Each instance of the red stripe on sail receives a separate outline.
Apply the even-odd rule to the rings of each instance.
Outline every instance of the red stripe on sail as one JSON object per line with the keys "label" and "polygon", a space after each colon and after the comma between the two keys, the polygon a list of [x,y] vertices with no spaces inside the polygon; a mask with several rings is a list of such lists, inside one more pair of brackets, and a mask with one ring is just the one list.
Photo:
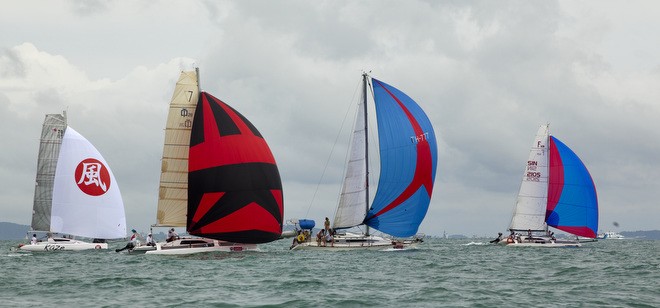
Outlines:
{"label": "red stripe on sail", "polygon": [[[267,144],[263,138],[256,136],[236,113],[224,103],[211,95],[207,93],[201,96],[202,100],[204,135],[204,142],[191,147],[189,156],[197,158],[189,161],[189,170],[190,172],[207,168],[240,163],[260,162],[275,164],[275,160]],[[225,136],[221,136],[212,111],[210,105],[212,103],[216,103],[227,113],[239,129],[241,134]],[[211,102],[207,99],[207,95],[214,98],[215,102]]]}
{"label": "red stripe on sail", "polygon": [[271,194],[272,194],[279,208],[279,213],[282,215],[281,219],[283,219],[283,199],[282,190],[271,190]]}
{"label": "red stripe on sail", "polygon": [[199,203],[193,218],[192,220],[193,224],[198,222],[222,197],[226,192],[208,192],[210,193],[205,193],[202,197],[201,201]]}
{"label": "red stripe on sail", "polygon": [[[423,186],[430,198],[432,194],[433,187],[432,174],[432,157],[429,143],[425,140],[417,142],[416,149],[417,156],[415,172],[412,181],[406,188],[397,198],[374,215],[371,217],[376,217],[381,215],[396,207],[408,199]],[[425,133],[413,115],[398,98],[381,83],[376,80],[375,81],[379,83],[384,90],[395,100],[406,115],[417,137]]]}
{"label": "red stripe on sail", "polygon": [[280,225],[276,219],[271,214],[258,204],[253,202],[231,214],[216,221],[191,232],[189,233],[204,234],[225,233],[251,230],[255,230],[274,233],[281,233]]}
{"label": "red stripe on sail", "polygon": [[546,220],[555,208],[562,194],[564,183],[564,173],[563,164],[559,152],[553,139],[549,137],[549,170],[548,191],[546,211]]}
{"label": "red stripe on sail", "polygon": [[555,228],[575,235],[580,236],[591,238],[596,238],[596,235],[593,230],[587,227],[580,227],[560,226],[556,226]]}

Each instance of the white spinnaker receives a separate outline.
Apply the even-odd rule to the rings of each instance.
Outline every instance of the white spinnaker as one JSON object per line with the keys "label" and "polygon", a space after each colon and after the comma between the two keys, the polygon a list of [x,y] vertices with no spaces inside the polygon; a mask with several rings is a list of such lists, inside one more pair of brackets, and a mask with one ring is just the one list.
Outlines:
{"label": "white spinnaker", "polygon": [[[123,202],[118,184],[106,161],[95,147],[81,135],[70,127],[67,127],[60,150],[55,176],[53,192],[53,201],[51,215],[51,231],[61,233],[92,238],[109,239],[122,238],[126,236],[126,220]],[[95,159],[102,163],[101,168],[106,168],[110,178],[110,183],[103,183],[106,188],[105,193],[97,196],[89,195],[82,191],[78,184],[81,175],[76,173],[76,169],[82,161],[90,158]],[[88,185],[97,185],[95,182]]]}
{"label": "white spinnaker", "polygon": [[547,203],[548,178],[549,174],[548,167],[548,140],[549,132],[548,125],[546,124],[540,126],[532,145],[514,210],[511,223],[509,229],[514,230],[525,231],[530,230],[535,231],[546,230],[545,216]]}

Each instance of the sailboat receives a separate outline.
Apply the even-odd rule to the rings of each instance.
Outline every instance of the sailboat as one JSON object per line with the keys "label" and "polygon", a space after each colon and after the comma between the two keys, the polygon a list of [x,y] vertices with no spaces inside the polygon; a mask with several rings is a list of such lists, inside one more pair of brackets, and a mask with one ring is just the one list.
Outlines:
{"label": "sailboat", "polygon": [[532,145],[509,228],[510,236],[498,243],[510,246],[571,247],[577,247],[581,245],[579,240],[559,240],[554,237],[554,232],[549,230],[549,226],[579,237],[594,239],[597,235],[598,219],[598,203],[596,190],[592,177],[579,157],[567,146],[549,133],[549,125],[545,124],[540,126]]}
{"label": "sailboat", "polygon": [[[332,225],[334,242],[319,241],[313,236],[308,236],[305,241],[297,244],[291,249],[321,249],[334,250],[357,249],[399,249],[413,247],[422,241],[421,237],[415,237],[428,209],[432,195],[437,163],[437,148],[434,130],[428,117],[417,103],[403,92],[390,85],[371,77],[365,73],[362,77],[362,99],[358,109],[339,201]],[[369,187],[369,161],[367,101],[367,86],[371,85],[377,117],[380,159],[380,174],[376,194],[370,206]],[[394,238],[377,236],[370,233],[371,227]],[[354,227],[365,230],[361,232],[343,231]]]}
{"label": "sailboat", "polygon": [[[72,128],[67,126],[66,112],[62,114],[47,114],[43,123],[39,149],[31,228],[28,235],[33,234],[35,239],[29,244],[18,246],[21,251],[75,251],[95,249],[107,249],[108,245],[104,240],[122,238],[126,236],[126,223],[123,200],[116,180],[106,161],[92,144]],[[95,239],[91,243],[73,238],[75,236]],[[36,233],[47,234],[47,238],[37,239]],[[55,233],[63,236],[54,237]]]}
{"label": "sailboat", "polygon": [[265,140],[256,128],[243,116],[228,105],[208,93],[199,90],[198,70],[182,72],[175,88],[169,110],[163,154],[156,227],[184,227],[192,237],[179,238],[169,242],[160,242],[153,246],[139,246],[132,251],[150,254],[189,254],[207,252],[256,250],[257,244],[278,240],[282,232],[283,210],[283,198],[280,175],[273,156]]}

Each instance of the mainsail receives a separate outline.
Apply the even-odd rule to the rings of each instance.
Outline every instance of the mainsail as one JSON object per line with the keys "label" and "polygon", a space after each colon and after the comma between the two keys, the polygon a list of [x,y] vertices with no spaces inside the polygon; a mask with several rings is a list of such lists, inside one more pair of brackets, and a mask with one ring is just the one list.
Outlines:
{"label": "mainsail", "polygon": [[367,124],[365,116],[366,98],[362,98],[362,103],[359,104],[348,155],[348,160],[339,201],[333,222],[333,228],[350,228],[362,224],[367,212],[367,191],[368,187],[367,172],[367,151],[366,153]]}
{"label": "mainsail", "polygon": [[545,214],[547,202],[548,180],[548,166],[547,143],[549,133],[548,124],[540,126],[532,145],[520,188],[517,198],[509,230],[520,231],[546,231]]}
{"label": "mainsail", "polygon": [[36,177],[32,218],[31,229],[35,231],[50,231],[51,210],[53,193],[53,189],[56,167],[62,141],[67,125],[66,113],[61,114],[47,114],[45,117],[41,134],[39,152],[37,162],[37,172]]}
{"label": "mainsail", "polygon": [[190,142],[188,172],[188,202],[187,231],[191,234],[204,237],[240,243],[265,243],[278,239],[282,233],[283,210],[283,196],[280,175],[273,156],[266,142],[260,133],[243,115],[210,94],[202,92],[195,112]]}
{"label": "mainsail", "polygon": [[161,175],[159,189],[159,195],[157,211],[157,226],[186,227],[186,221],[188,180],[188,151],[193,118],[199,96],[198,71],[182,71],[176,84],[170,104],[165,131],[165,137],[161,167]]}

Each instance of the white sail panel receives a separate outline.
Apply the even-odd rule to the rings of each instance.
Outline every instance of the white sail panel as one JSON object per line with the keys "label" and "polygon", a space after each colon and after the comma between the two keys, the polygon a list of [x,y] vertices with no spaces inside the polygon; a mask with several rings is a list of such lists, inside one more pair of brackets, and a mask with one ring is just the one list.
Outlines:
{"label": "white sail panel", "polygon": [[362,224],[367,212],[366,195],[367,191],[366,174],[367,176],[366,163],[366,153],[365,149],[366,143],[366,132],[365,113],[366,103],[361,103],[359,108],[355,122],[349,153],[346,172],[344,179],[339,202],[333,223],[333,228],[350,228]]}
{"label": "white sail panel", "polygon": [[547,144],[549,135],[548,124],[540,126],[531,149],[514,210],[509,230],[528,231],[526,230],[539,231],[546,229],[545,218],[547,202],[548,174],[548,148]]}
{"label": "white sail panel", "polygon": [[34,197],[33,202],[33,210],[31,226],[31,230],[38,231],[50,231],[51,206],[52,202],[53,186],[58,157],[63,136],[66,129],[66,114],[47,114],[43,123],[37,162],[37,168]]}
{"label": "white sail panel", "polygon": [[56,232],[92,238],[112,239],[126,237],[126,221],[123,202],[119,188],[113,174],[104,158],[90,142],[70,127],[67,127],[64,136],[59,154],[54,183],[51,218],[51,231]]}
{"label": "white sail panel", "polygon": [[188,188],[188,161],[190,137],[193,117],[199,96],[197,71],[182,71],[171,99],[165,131],[165,137],[161,167],[161,175],[159,189],[159,195],[157,211],[157,226],[186,227],[186,222]]}

